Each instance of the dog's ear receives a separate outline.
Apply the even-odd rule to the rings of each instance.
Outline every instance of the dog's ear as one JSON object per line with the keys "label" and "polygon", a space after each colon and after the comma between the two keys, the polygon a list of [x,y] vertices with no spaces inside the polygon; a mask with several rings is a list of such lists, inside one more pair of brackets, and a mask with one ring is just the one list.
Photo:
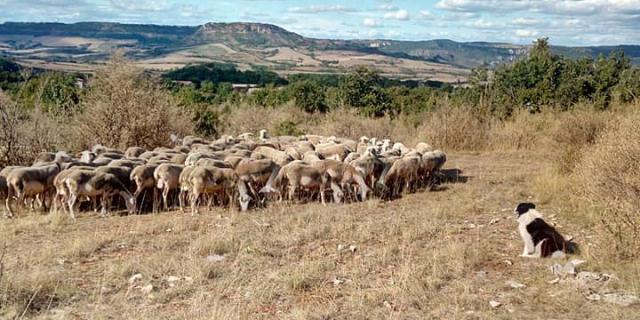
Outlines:
{"label": "dog's ear", "polygon": [[535,204],[528,202],[524,203],[519,203],[516,208],[515,211],[516,214],[520,215],[524,214],[530,210],[530,209],[534,209],[536,208]]}

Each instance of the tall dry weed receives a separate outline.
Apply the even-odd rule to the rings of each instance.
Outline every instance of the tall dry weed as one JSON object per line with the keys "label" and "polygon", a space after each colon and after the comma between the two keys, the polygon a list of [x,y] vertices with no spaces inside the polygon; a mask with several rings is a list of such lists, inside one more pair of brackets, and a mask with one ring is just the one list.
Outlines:
{"label": "tall dry weed", "polygon": [[576,175],[580,180],[580,194],[585,201],[591,204],[593,217],[596,221],[602,222],[597,225],[602,232],[606,234],[615,246],[615,252],[619,255],[625,257],[637,257],[640,251],[640,113],[636,112],[616,122],[611,122],[604,131],[602,135],[590,149],[584,151],[583,157],[576,167]]}

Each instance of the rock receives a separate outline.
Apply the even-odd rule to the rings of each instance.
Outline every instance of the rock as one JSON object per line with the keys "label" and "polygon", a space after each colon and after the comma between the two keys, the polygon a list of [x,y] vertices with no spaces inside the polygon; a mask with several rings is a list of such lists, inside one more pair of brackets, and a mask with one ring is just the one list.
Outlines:
{"label": "rock", "polygon": [[138,273],[133,275],[128,279],[129,284],[133,284],[138,281],[141,280],[142,280],[143,277],[142,274]]}
{"label": "rock", "polygon": [[578,273],[575,279],[575,282],[578,287],[595,289],[599,289],[605,287],[613,277],[612,275],[604,273],[592,272],[588,272],[584,271]]}
{"label": "rock", "polygon": [[507,285],[514,289],[519,289],[524,288],[527,286],[525,285],[512,280],[510,280],[506,282]]}
{"label": "rock", "polygon": [[584,260],[575,259],[570,261],[563,265],[556,263],[551,266],[551,270],[554,275],[563,277],[570,276],[568,275],[573,276],[577,274],[577,267],[587,262]]}
{"label": "rock", "polygon": [[193,278],[188,276],[183,279],[188,282],[193,282]]}
{"label": "rock", "polygon": [[153,290],[154,288],[152,284],[149,284],[145,286],[140,289],[142,293],[146,294],[150,294]]}
{"label": "rock", "polygon": [[338,251],[340,251],[344,250],[345,247],[343,246],[345,245],[339,244],[337,248]]}
{"label": "rock", "polygon": [[509,260],[504,260],[504,263],[510,266],[514,265],[513,264],[513,262]]}
{"label": "rock", "polygon": [[640,298],[634,295],[621,293],[611,293],[607,294],[604,294],[603,299],[606,302],[616,304],[627,307],[628,306],[638,304],[640,303]]}
{"label": "rock", "polygon": [[225,260],[226,259],[225,256],[221,255],[214,254],[214,255],[207,256],[206,259],[209,262],[221,262]]}
{"label": "rock", "polygon": [[499,222],[499,219],[497,218],[492,219],[489,223],[489,225],[492,225]]}
{"label": "rock", "polygon": [[476,277],[476,278],[481,279],[485,279],[487,277],[488,273],[487,271],[478,271],[475,273]]}
{"label": "rock", "polygon": [[337,286],[344,283],[344,280],[342,280],[337,278],[333,280],[333,284],[336,286]]}
{"label": "rock", "polygon": [[352,246],[349,246],[349,250],[353,253],[355,253],[357,249],[358,248],[354,245],[350,245]]}
{"label": "rock", "polygon": [[492,301],[489,301],[490,306],[495,309],[496,308],[500,307],[502,304],[503,303],[494,300],[490,300]]}
{"label": "rock", "polygon": [[599,294],[595,293],[592,293],[584,297],[590,301],[599,301],[601,300],[601,296]]}
{"label": "rock", "polygon": [[166,278],[166,280],[168,283],[170,287],[174,287],[176,282],[180,280],[180,278],[175,276],[170,276]]}
{"label": "rock", "polygon": [[555,284],[560,282],[560,278],[556,278],[547,282],[550,284]]}

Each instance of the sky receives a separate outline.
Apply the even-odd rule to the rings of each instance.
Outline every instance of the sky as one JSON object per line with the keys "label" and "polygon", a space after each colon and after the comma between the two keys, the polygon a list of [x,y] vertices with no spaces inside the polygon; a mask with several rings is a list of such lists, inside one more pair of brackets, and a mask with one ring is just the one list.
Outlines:
{"label": "sky", "polygon": [[447,38],[458,41],[478,41],[505,42],[527,44],[539,37],[549,37],[553,45],[589,45],[640,44],[640,0],[369,0],[347,1],[279,0],[223,0],[219,1],[185,0],[0,0],[0,21],[48,22],[108,21],[113,22],[176,25],[198,25],[208,22],[254,22],[271,23],[305,36],[316,38],[422,40]]}

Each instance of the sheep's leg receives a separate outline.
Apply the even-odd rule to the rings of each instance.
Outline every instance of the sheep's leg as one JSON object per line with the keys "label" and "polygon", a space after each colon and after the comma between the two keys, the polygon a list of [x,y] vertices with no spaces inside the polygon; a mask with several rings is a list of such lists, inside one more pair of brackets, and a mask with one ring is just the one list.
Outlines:
{"label": "sheep's leg", "polygon": [[11,218],[13,215],[10,204],[10,201],[13,196],[11,194],[12,187],[10,186],[8,190],[7,197],[5,200],[5,217],[7,218]]}
{"label": "sheep's leg", "polygon": [[289,201],[293,201],[294,196],[296,191],[296,187],[295,185],[291,185],[289,186],[288,199]]}
{"label": "sheep's leg", "polygon": [[197,213],[198,215],[198,208],[199,194],[196,192],[192,192],[190,201],[191,199],[192,216],[195,216]]}
{"label": "sheep's leg", "polygon": [[[341,188],[335,182],[331,182],[331,184],[330,186],[333,192],[333,198],[335,203],[341,203],[343,192]],[[324,193],[322,189],[320,193]]]}
{"label": "sheep's leg", "polygon": [[68,205],[71,218],[75,220],[76,218],[74,211],[74,207],[76,204],[77,199],[77,195],[72,194],[69,198],[67,203]]}
{"label": "sheep's leg", "polygon": [[163,203],[163,207],[164,211],[168,211],[168,202],[169,188],[165,185],[162,191]]}
{"label": "sheep's leg", "polygon": [[324,191],[325,187],[323,184],[320,189],[320,196],[322,205],[326,206],[325,196]]}

